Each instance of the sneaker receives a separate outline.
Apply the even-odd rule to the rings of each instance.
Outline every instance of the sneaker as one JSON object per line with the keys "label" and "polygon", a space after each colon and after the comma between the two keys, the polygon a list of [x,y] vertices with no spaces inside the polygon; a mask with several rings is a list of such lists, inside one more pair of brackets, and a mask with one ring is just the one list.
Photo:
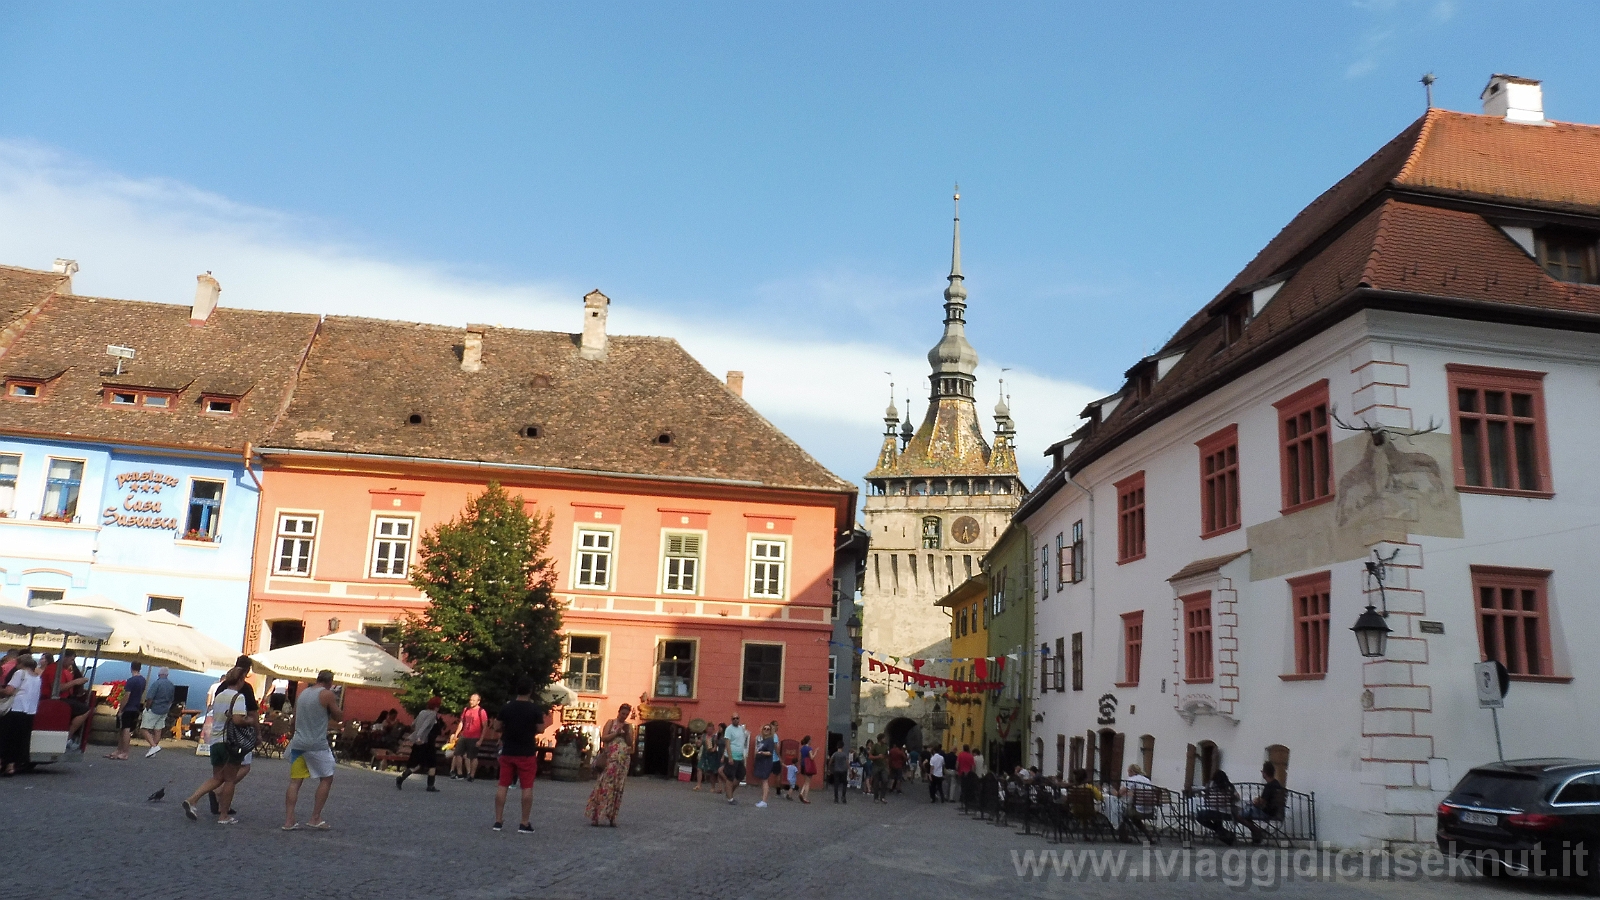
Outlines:
{"label": "sneaker", "polygon": [[498,821],[493,823],[492,830],[496,832],[501,832],[503,829],[503,823]]}
{"label": "sneaker", "polygon": [[187,818],[193,821],[198,821],[197,811],[187,799],[181,802],[182,809]]}
{"label": "sneaker", "polygon": [[213,815],[217,815],[221,812],[219,802],[214,792],[209,792],[207,796],[209,801],[210,811]]}
{"label": "sneaker", "polygon": [[755,804],[756,808],[767,808],[768,806],[767,801],[759,801]]}
{"label": "sneaker", "polygon": [[145,756],[147,759],[152,757],[161,751],[162,747],[158,745],[149,749]]}
{"label": "sneaker", "polygon": [[520,834],[526,834],[530,835],[534,833],[534,830],[530,824],[519,824],[517,831]]}
{"label": "sneaker", "polygon": [[217,822],[218,825],[236,825],[240,821],[235,817],[230,816],[225,818],[219,819]]}
{"label": "sneaker", "polygon": [[730,805],[734,805],[736,803],[735,799],[731,797],[727,799],[727,803]]}

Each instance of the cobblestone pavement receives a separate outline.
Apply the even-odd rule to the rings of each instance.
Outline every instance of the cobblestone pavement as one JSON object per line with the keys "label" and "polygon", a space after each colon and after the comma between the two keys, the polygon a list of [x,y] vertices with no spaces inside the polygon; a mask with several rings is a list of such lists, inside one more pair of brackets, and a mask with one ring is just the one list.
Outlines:
{"label": "cobblestone pavement", "polygon": [[[0,781],[0,808],[6,813],[0,848],[7,895],[140,898],[447,898],[453,900],[512,898],[739,898],[764,896],[938,898],[995,897],[1225,896],[1240,891],[1217,880],[1113,881],[1057,877],[1047,863],[1041,876],[1019,875],[1016,855],[1058,849],[1041,839],[971,820],[953,804],[933,806],[917,791],[876,806],[855,793],[847,806],[834,805],[827,791],[817,791],[810,806],[776,799],[767,810],[753,807],[760,792],[741,787],[736,807],[672,781],[630,779],[617,829],[588,827],[582,812],[589,785],[540,780],[535,791],[534,837],[516,834],[513,790],[505,833],[491,832],[493,783],[439,781],[441,793],[428,794],[418,777],[396,792],[392,775],[341,766],[327,811],[332,832],[280,832],[287,764],[279,759],[258,761],[234,802],[242,822],[229,828],[185,819],[178,802],[208,775],[208,764],[186,748],[172,748],[149,760],[105,761],[94,747],[86,760]],[[1297,881],[1274,887],[1278,894],[1343,900],[1460,897],[1486,900],[1577,896],[1569,885],[1498,884],[1457,880],[1408,882],[1371,880],[1339,883]],[[144,799],[165,784],[168,796],[157,804]],[[310,789],[302,794],[300,819],[309,818]],[[1068,844],[1066,850],[1105,850],[1107,845]]]}

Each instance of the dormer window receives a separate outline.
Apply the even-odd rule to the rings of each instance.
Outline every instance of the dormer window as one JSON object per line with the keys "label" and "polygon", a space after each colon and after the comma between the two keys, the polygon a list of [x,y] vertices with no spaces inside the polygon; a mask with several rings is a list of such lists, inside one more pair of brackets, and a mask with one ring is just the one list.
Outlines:
{"label": "dormer window", "polygon": [[18,380],[7,380],[5,384],[5,396],[12,399],[21,400],[37,400],[42,397],[43,389],[43,382],[16,379]]}
{"label": "dormer window", "polygon": [[1600,283],[1600,267],[1597,263],[1597,239],[1595,234],[1576,230],[1555,228],[1543,228],[1536,233],[1537,260],[1550,276],[1558,280],[1574,283],[1589,284]]}
{"label": "dormer window", "polygon": [[136,407],[163,410],[170,408],[176,398],[174,394],[167,392],[118,389],[107,389],[103,395],[106,405],[125,407]]}
{"label": "dormer window", "polygon": [[207,415],[220,416],[231,416],[235,413],[237,406],[236,400],[229,398],[208,397],[204,399],[204,411]]}
{"label": "dormer window", "polygon": [[1225,342],[1226,346],[1231,346],[1241,340],[1250,321],[1250,303],[1249,298],[1241,298],[1228,306],[1223,313]]}

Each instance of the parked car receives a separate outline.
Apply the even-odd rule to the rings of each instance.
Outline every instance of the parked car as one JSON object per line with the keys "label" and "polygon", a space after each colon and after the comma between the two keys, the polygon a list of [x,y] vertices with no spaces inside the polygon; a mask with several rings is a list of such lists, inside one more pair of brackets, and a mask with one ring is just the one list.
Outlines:
{"label": "parked car", "polygon": [[1444,853],[1479,860],[1486,874],[1511,874],[1528,876],[1583,878],[1592,892],[1600,893],[1600,761],[1560,758],[1545,758],[1498,762],[1476,767],[1466,774],[1437,809],[1437,843]]}

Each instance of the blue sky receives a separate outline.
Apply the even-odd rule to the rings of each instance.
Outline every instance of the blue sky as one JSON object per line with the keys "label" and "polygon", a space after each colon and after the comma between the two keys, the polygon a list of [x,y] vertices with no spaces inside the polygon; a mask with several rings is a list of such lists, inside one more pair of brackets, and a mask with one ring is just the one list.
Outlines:
{"label": "blue sky", "polygon": [[960,179],[972,339],[984,360],[982,396],[992,398],[1000,367],[1009,367],[1027,476],[1043,473],[1038,451],[1067,432],[1086,399],[1116,388],[1127,365],[1162,342],[1301,207],[1423,111],[1422,72],[1435,71],[1437,104],[1471,112],[1491,71],[1543,78],[1551,118],[1600,123],[1600,87],[1589,42],[1600,20],[1593,3],[1362,2],[1358,3],[828,4],[304,5],[0,5],[0,262],[44,268],[58,255],[80,260],[79,291],[185,303],[197,271],[215,270],[231,304],[576,330],[580,294],[597,286],[613,297],[616,331],[672,334],[715,370],[746,369],[748,398],[833,469],[854,478],[872,465],[887,376],[912,387],[919,415],[948,258],[950,186]]}

